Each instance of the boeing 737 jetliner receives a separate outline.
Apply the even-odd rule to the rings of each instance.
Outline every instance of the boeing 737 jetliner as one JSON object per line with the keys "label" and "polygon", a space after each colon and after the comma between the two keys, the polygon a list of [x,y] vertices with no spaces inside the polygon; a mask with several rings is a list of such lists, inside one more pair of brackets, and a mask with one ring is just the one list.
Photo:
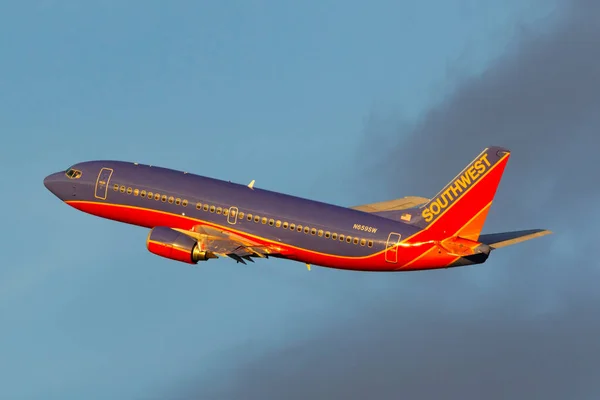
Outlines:
{"label": "boeing 737 jetliner", "polygon": [[486,262],[492,250],[551,233],[541,229],[488,234],[480,234],[510,154],[508,150],[498,147],[488,147],[433,198],[411,197],[347,208],[257,188],[253,181],[247,186],[159,167],[119,161],[95,161],[83,162],[44,178],[44,185],[61,200],[78,210],[97,216],[150,229],[146,242],[149,251],[162,257],[191,264],[219,257],[228,257],[243,263],[258,258],[277,257],[319,266],[360,271],[404,271],[454,267]]}

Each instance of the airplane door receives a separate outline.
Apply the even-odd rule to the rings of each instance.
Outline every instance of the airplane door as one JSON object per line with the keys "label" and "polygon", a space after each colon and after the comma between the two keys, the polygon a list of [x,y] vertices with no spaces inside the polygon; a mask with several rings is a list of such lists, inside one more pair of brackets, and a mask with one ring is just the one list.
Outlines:
{"label": "airplane door", "polygon": [[227,220],[229,224],[236,224],[237,220],[238,212],[238,208],[233,206],[229,208],[229,211]]}
{"label": "airplane door", "polygon": [[397,263],[398,259],[398,245],[401,239],[401,235],[395,232],[391,232],[388,237],[386,244],[385,258],[387,262],[393,263]]}
{"label": "airplane door", "polygon": [[109,168],[102,168],[99,173],[96,183],[95,190],[95,197],[102,200],[106,200],[109,182],[113,172],[113,170]]}

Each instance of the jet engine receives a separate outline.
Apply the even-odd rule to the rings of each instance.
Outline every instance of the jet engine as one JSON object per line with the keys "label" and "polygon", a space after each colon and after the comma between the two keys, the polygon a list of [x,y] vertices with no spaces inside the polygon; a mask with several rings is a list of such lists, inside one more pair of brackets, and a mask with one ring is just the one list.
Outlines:
{"label": "jet engine", "polygon": [[162,257],[191,264],[195,264],[201,261],[205,261],[211,258],[217,258],[214,254],[209,251],[204,251],[195,239],[183,233],[167,227],[155,227],[149,232],[146,243],[148,250],[152,253]]}

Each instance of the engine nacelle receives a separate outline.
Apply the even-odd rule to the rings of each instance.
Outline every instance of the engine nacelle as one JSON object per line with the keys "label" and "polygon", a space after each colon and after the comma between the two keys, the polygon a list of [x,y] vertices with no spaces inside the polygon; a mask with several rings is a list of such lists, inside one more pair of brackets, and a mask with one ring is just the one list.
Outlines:
{"label": "engine nacelle", "polygon": [[162,257],[191,264],[195,264],[200,261],[205,261],[211,258],[217,258],[214,254],[208,251],[203,251],[200,247],[195,239],[180,232],[167,227],[155,227],[149,232],[146,243],[148,250],[152,253]]}

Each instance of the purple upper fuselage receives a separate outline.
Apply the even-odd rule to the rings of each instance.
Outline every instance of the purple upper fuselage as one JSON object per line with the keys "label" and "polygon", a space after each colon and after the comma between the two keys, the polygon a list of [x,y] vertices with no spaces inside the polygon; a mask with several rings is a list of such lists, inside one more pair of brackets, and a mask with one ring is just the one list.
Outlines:
{"label": "purple upper fuselage", "polygon": [[[155,210],[176,215],[182,215],[202,221],[251,234],[256,236],[301,248],[333,255],[364,256],[384,250],[389,233],[394,232],[405,238],[417,232],[419,228],[402,222],[351,209],[261,189],[164,168],[119,161],[92,161],[75,164],[70,168],[80,172],[81,176],[76,179],[68,178],[65,171],[50,175],[44,181],[45,186],[60,199],[64,201],[93,202],[120,205]],[[231,218],[215,211],[237,207],[239,213],[245,213],[243,218]],[[311,233],[313,229],[337,234],[337,240]],[[148,199],[148,192],[161,194],[160,200]],[[339,235],[352,236],[352,243],[339,240]],[[288,227],[292,224],[303,227],[302,233]],[[280,226],[270,225],[268,220],[281,221]],[[170,197],[181,200],[180,204],[168,202]],[[372,246],[360,244],[363,238],[367,243],[372,242]],[[254,216],[260,216],[259,222],[254,222]],[[252,214],[253,219],[248,221],[247,214]],[[203,204],[200,209],[195,208],[197,203]],[[308,233],[304,233],[304,227],[310,228]],[[354,243],[354,238],[359,238],[359,244]],[[208,212],[203,208],[205,204],[209,206]],[[267,218],[267,224],[262,223],[263,218]],[[145,226],[152,227],[152,220]],[[167,197],[167,201],[162,201],[163,195]],[[146,197],[141,196],[142,191],[146,193]],[[212,213],[210,206],[215,206]],[[188,205],[183,206],[184,199]]]}

